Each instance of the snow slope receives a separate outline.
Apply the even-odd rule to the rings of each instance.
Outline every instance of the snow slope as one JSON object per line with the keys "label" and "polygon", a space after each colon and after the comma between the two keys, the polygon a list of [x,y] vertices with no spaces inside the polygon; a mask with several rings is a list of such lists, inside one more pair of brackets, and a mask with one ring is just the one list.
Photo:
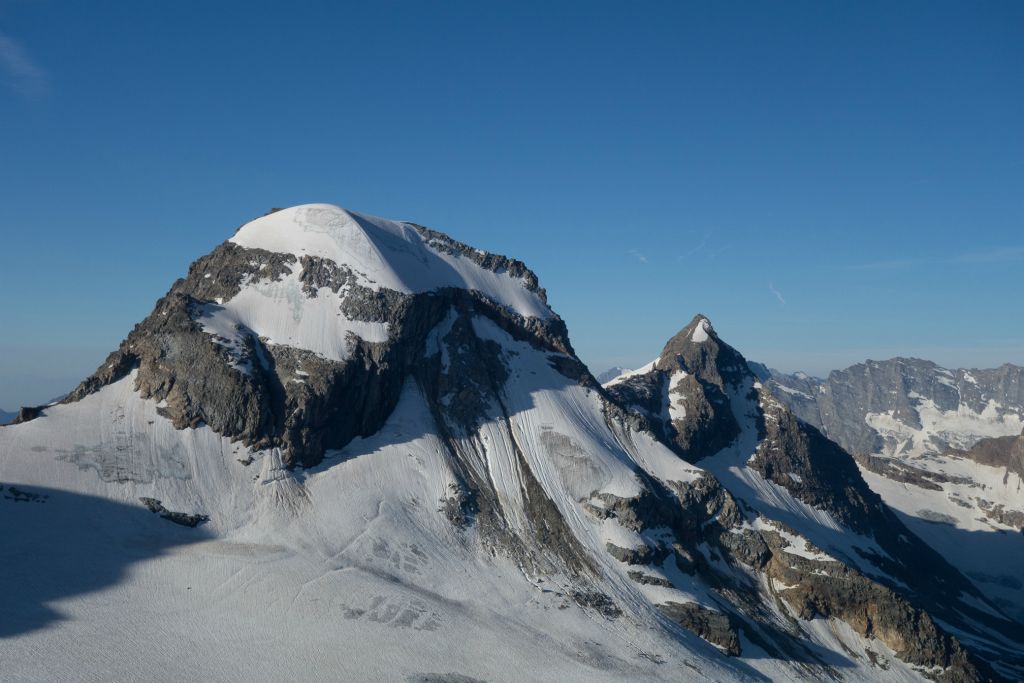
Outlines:
{"label": "snow slope", "polygon": [[[893,508],[899,511],[908,526],[938,550],[971,579],[1004,610],[1024,621],[1024,535],[1021,531],[1021,522],[1024,518],[1024,484],[1019,473],[979,463],[952,453],[911,458],[877,457],[861,468],[865,481]],[[878,466],[890,463],[899,466],[898,473],[909,472],[914,477],[896,476]]]}
{"label": "snow slope", "polygon": [[[387,427],[372,439],[357,441],[320,470],[295,474],[275,469],[273,454],[240,450],[205,429],[177,431],[149,403],[135,398],[127,379],[78,404],[56,408],[46,418],[2,431],[0,475],[5,487],[47,496],[43,504],[1,498],[4,545],[0,552],[7,581],[22,587],[0,617],[0,657],[11,680],[322,680],[326,679],[399,680],[418,675],[454,673],[492,681],[554,676],[566,680],[620,680],[624,677],[665,678],[682,660],[658,666],[642,653],[669,652],[670,643],[638,631],[625,638],[577,609],[562,609],[563,598],[529,584],[517,568],[497,557],[486,563],[435,512],[450,480],[415,389],[410,387]],[[207,511],[212,521],[199,529],[181,529],[146,512],[136,503],[139,495],[159,496],[169,508]],[[705,681],[728,676],[710,665]],[[156,465],[168,453],[173,453],[174,468]],[[248,468],[236,460],[256,457]]]}
{"label": "snow slope", "polygon": [[[652,629],[655,602],[709,600],[707,590],[640,586],[624,578],[625,566],[603,554],[603,544],[627,533],[584,515],[578,499],[592,492],[636,493],[635,463],[666,480],[690,481],[700,472],[643,434],[626,444],[607,427],[597,393],[567,381],[527,347],[481,321],[481,333],[500,342],[515,362],[507,390],[512,420],[486,423],[476,444],[508,502],[523,494],[510,454],[520,447],[542,483],[595,558],[603,556],[609,584],[629,616],[611,621],[567,601],[563,577],[535,575],[501,555],[480,555],[472,531],[455,530],[436,510],[454,478],[422,396],[411,382],[386,426],[371,438],[357,439],[313,470],[286,471],[273,451],[251,451],[205,428],[178,430],[157,413],[156,403],[137,398],[129,377],[75,404],[52,407],[45,417],[0,431],[1,557],[7,580],[21,588],[0,617],[0,659],[18,681],[85,680],[321,680],[326,679],[399,680],[430,674],[455,674],[483,680],[679,680],[749,680],[759,678],[816,680],[816,669],[803,673],[745,643],[748,656],[732,660],[690,633]],[[842,660],[841,676],[848,680],[921,680],[914,671],[892,656],[885,671],[864,658]],[[158,497],[169,509],[210,514],[210,522],[196,529],[180,528],[141,509],[139,496]],[[807,639],[823,648],[836,647],[837,638],[860,651],[885,649],[836,625],[809,624]],[[12,488],[23,494],[42,501],[12,499]]]}

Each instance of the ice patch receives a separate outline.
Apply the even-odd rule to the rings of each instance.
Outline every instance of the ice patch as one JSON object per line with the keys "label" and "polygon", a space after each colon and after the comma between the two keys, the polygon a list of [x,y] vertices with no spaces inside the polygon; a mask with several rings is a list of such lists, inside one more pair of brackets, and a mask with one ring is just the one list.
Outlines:
{"label": "ice patch", "polygon": [[691,336],[691,340],[696,343],[703,343],[709,339],[709,334],[710,326],[707,320],[702,318],[696,326]]}

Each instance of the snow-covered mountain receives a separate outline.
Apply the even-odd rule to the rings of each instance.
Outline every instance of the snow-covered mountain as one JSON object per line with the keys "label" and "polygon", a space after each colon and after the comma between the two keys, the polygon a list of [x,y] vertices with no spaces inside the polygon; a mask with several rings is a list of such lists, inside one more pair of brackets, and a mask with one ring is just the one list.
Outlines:
{"label": "snow-covered mountain", "polygon": [[947,369],[921,359],[895,358],[885,361],[869,361],[831,372],[824,381],[801,373],[791,375],[767,370],[759,366],[768,386],[802,419],[818,427],[827,435],[852,453],[912,457],[942,453],[952,448],[968,448],[982,438],[1018,435],[1024,427],[1024,367],[1007,364],[995,369]]}
{"label": "snow-covered mountain", "polygon": [[550,308],[535,276],[520,262],[474,249],[419,225],[373,218],[325,204],[276,211],[243,226],[231,239],[195,263],[101,367],[62,402],[0,432],[0,565],[10,591],[0,612],[0,661],[13,679],[412,680],[904,680],[981,681],[1024,675],[1021,627],[914,534],[868,489],[849,455],[775,401],[703,316],[693,320],[654,362],[602,388],[575,355],[564,324]]}
{"label": "snow-covered mountain", "polygon": [[865,479],[900,514],[906,524],[968,575],[994,602],[1019,619],[1024,619],[1024,468],[1020,445],[1024,422],[1024,368],[1007,364],[995,369],[945,369],[927,361],[899,358],[881,362],[870,361],[831,373],[826,380],[768,372],[766,382],[777,398],[801,417],[856,454]]}
{"label": "snow-covered mountain", "polygon": [[594,375],[596,379],[599,383],[603,384],[631,370],[627,368],[619,366],[614,366]]}

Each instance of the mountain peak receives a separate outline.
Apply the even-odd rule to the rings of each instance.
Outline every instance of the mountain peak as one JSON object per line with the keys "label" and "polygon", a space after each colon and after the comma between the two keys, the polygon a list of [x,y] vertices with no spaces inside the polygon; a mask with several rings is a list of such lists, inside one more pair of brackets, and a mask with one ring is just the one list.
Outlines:
{"label": "mountain peak", "polygon": [[304,262],[330,262],[344,270],[353,283],[376,291],[386,289],[405,294],[416,294],[451,287],[477,291],[525,317],[547,318],[552,315],[536,277],[522,262],[471,247],[440,233],[410,222],[390,220],[353,211],[335,205],[318,203],[301,205],[273,211],[242,226],[228,241],[240,247],[290,255]]}
{"label": "mountain peak", "polygon": [[717,336],[709,319],[701,313],[695,316],[686,329],[690,330],[690,340],[696,343],[702,343],[708,340],[712,336]]}
{"label": "mountain peak", "polygon": [[258,248],[277,253],[292,253],[298,256],[304,254],[329,258],[338,255],[338,250],[342,245],[340,239],[345,232],[355,233],[360,232],[353,213],[341,207],[332,204],[314,203],[274,209],[240,227],[229,241],[246,248]]}

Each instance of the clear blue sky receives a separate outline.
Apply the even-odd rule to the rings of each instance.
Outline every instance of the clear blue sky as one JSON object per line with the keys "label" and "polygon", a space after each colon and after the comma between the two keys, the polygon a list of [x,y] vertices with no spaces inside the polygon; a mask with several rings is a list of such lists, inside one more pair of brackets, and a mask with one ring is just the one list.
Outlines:
{"label": "clear blue sky", "polygon": [[0,0],[0,407],[37,402],[66,390],[91,371],[195,259],[270,207],[320,201],[436,227],[478,247],[519,257],[538,273],[582,357],[595,369],[646,362],[697,311],[708,314],[721,334],[752,359],[818,373],[865,359],[917,354],[950,365],[987,366],[1024,361],[1024,2],[907,2],[433,3],[68,2]]}

